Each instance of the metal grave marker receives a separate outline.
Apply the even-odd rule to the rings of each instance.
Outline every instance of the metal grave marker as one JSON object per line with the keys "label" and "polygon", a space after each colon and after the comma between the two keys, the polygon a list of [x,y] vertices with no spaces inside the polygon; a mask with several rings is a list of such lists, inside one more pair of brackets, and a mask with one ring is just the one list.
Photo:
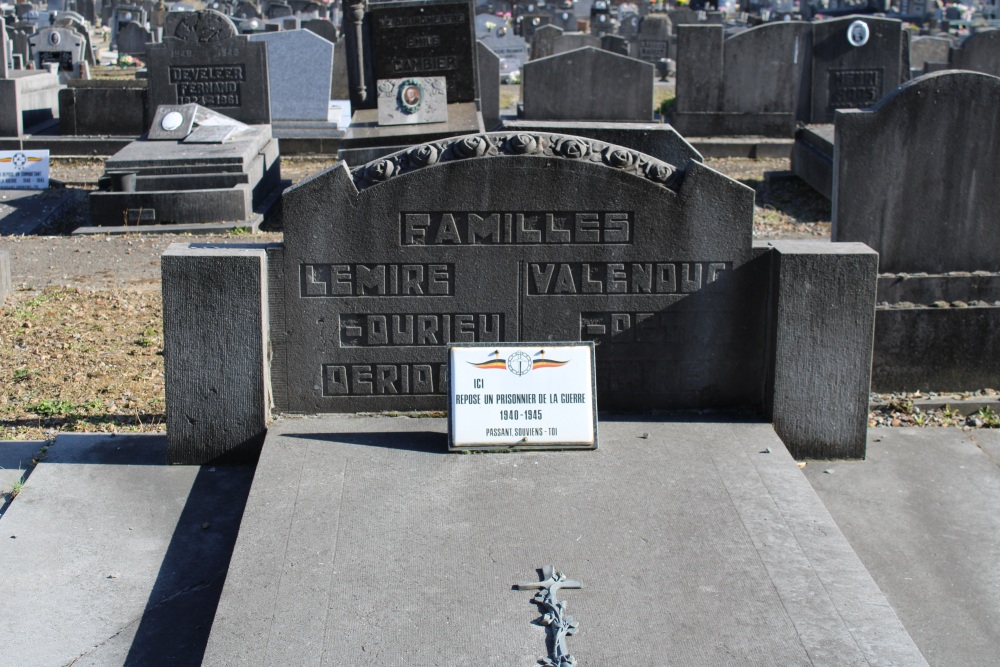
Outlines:
{"label": "metal grave marker", "polygon": [[47,189],[49,185],[49,150],[18,150],[16,151],[0,151],[0,190],[24,190]]}
{"label": "metal grave marker", "polygon": [[494,448],[542,449],[560,448],[591,449],[597,448],[597,417],[593,342],[557,343],[547,342],[512,346],[489,344],[454,345],[450,348],[449,361],[449,449],[454,450]]}
{"label": "metal grave marker", "polygon": [[542,667],[574,667],[577,663],[576,659],[570,654],[565,639],[574,634],[579,625],[572,616],[566,613],[567,603],[556,598],[556,593],[561,589],[579,589],[583,587],[582,582],[567,579],[565,574],[555,570],[554,566],[549,565],[542,568],[542,582],[522,582],[516,585],[516,590],[538,590],[532,600],[540,606],[545,613],[536,623],[549,627],[552,635],[550,642],[551,648],[550,655],[537,662]]}

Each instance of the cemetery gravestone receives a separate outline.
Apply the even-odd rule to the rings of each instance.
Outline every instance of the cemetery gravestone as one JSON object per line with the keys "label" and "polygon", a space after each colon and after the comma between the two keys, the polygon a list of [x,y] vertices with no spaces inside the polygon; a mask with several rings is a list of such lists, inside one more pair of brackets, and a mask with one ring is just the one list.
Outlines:
{"label": "cemetery gravestone", "polygon": [[59,73],[73,74],[78,73],[79,64],[85,59],[85,40],[74,31],[66,28],[53,28],[49,27],[41,30],[29,40],[34,56],[35,69],[44,69],[50,62],[58,65]]}
{"label": "cemetery gravestone", "polygon": [[909,77],[909,65],[906,49],[907,39],[900,21],[870,16],[851,16],[843,18],[819,21],[812,24],[813,37],[811,123],[828,123],[833,121],[835,109],[868,108]]}
{"label": "cemetery gravestone", "polygon": [[618,35],[619,35],[630,41],[635,40],[639,33],[639,28],[642,18],[636,13],[630,12],[623,15],[620,19],[620,23],[618,29]]}
{"label": "cemetery gravestone", "polygon": [[959,47],[951,49],[950,57],[950,68],[959,69],[980,72],[1000,77],[1000,29],[989,29],[977,32],[964,40]]}
{"label": "cemetery gravestone", "polygon": [[555,26],[546,25],[536,31],[531,41],[532,47],[531,59],[535,60],[549,56],[554,54],[554,43],[563,33],[562,29]]}
{"label": "cemetery gravestone", "polygon": [[138,23],[133,21],[127,24],[118,31],[117,44],[119,53],[127,54],[135,56],[143,56],[146,51],[146,45],[154,40],[152,34]]}
{"label": "cemetery gravestone", "polygon": [[945,37],[931,36],[919,36],[912,39],[910,45],[910,66],[912,71],[916,72],[918,76],[925,72],[925,63],[939,63],[943,65],[947,64],[949,60],[949,54],[952,44],[952,40]]}
{"label": "cemetery gravestone", "polygon": [[577,20],[575,12],[563,10],[554,12],[551,19],[551,24],[562,29],[567,32],[577,32]]}
{"label": "cemetery gravestone", "polygon": [[271,119],[267,64],[267,48],[265,44],[250,42],[247,38],[238,36],[234,25],[226,16],[212,10],[182,13],[174,24],[174,29],[160,44],[150,45],[147,55],[150,105],[155,108],[163,104],[197,104],[217,111],[247,124],[269,124]]}
{"label": "cemetery gravestone", "polygon": [[760,25],[725,39],[723,26],[713,25],[683,25],[678,27],[677,102],[670,120],[684,136],[758,135],[762,136],[791,137],[798,121],[809,120],[811,25],[804,22],[783,21]]}
{"label": "cemetery gravestone", "polygon": [[577,33],[565,33],[559,36],[552,44],[552,51],[553,55],[570,51],[586,47],[600,48],[601,42],[599,38],[591,34],[575,32]]}
{"label": "cemetery gravestone", "polygon": [[[522,78],[524,118],[528,120],[592,120],[615,121],[648,121],[652,119],[652,100],[654,68],[651,64],[591,47],[589,47],[529,62],[525,65]],[[616,95],[600,95],[592,92],[603,90],[616,90]]]}
{"label": "cemetery gravestone", "polygon": [[525,40],[532,41],[538,30],[551,24],[551,15],[547,14],[540,14],[528,13],[520,16],[519,18],[521,29],[521,33]]}
{"label": "cemetery gravestone", "polygon": [[[282,201],[283,245],[243,249],[244,259],[219,257],[216,272],[206,263],[212,251],[174,246],[163,259],[168,432],[173,461],[210,458],[250,442],[261,428],[268,372],[274,405],[281,412],[304,413],[444,409],[447,398],[446,350],[450,342],[593,341],[597,344],[597,392],[602,409],[751,408],[769,416],[792,450],[847,456],[863,453],[866,430],[869,362],[876,254],[858,245],[752,245],[753,191],[693,160],[675,166],[622,147],[565,135],[520,132],[473,135],[416,146],[349,171],[344,162],[285,191]],[[226,324],[206,340],[193,322],[202,315],[202,296],[183,294],[178,287],[213,300],[215,317],[229,309],[254,315],[260,324],[239,331]],[[236,406],[209,391],[212,386],[226,386],[247,399]],[[253,272],[234,283],[225,275],[239,266]],[[241,423],[238,440],[215,424]],[[187,258],[201,263],[197,279]]]}
{"label": "cemetery gravestone", "polygon": [[881,255],[873,371],[874,391],[959,391],[972,387],[993,386],[1000,373],[1000,255],[997,251],[999,192],[994,185],[1000,177],[1000,129],[991,120],[1000,104],[1000,78],[967,71],[948,71],[924,75],[899,87],[870,111],[847,110],[836,113],[832,239],[868,242]]}
{"label": "cemetery gravestone", "polygon": [[351,79],[351,102],[354,109],[376,108],[376,81],[409,77],[429,77],[442,76],[446,78],[448,104],[473,102],[478,96],[475,62],[475,32],[471,2],[458,2],[451,0],[414,1],[410,0],[372,3],[366,6],[352,1],[346,6],[345,25],[345,38],[348,57],[348,72]]}
{"label": "cemetery gravestone", "polygon": [[267,47],[267,55],[272,121],[295,120],[326,121],[329,113],[329,86],[316,84],[332,80],[334,44],[307,29],[253,35],[248,38],[252,42],[263,42]]}
{"label": "cemetery gravestone", "polygon": [[489,131],[494,129],[500,123],[499,95],[500,77],[500,58],[481,41],[477,45],[478,76],[480,83],[480,106],[482,114],[484,127]]}
{"label": "cemetery gravestone", "polygon": [[617,35],[612,35],[606,34],[601,36],[601,48],[604,50],[621,55],[628,56],[629,54],[629,43],[625,38]]}
{"label": "cemetery gravestone", "polygon": [[337,28],[332,22],[326,19],[314,19],[301,22],[301,28],[313,32],[328,41],[332,44],[336,44],[337,40]]}
{"label": "cemetery gravestone", "polygon": [[636,57],[641,60],[656,64],[669,55],[669,41],[671,29],[670,19],[666,16],[648,15],[642,20],[636,40]]}
{"label": "cemetery gravestone", "polygon": [[477,38],[501,59],[513,62],[518,70],[528,59],[528,46],[524,39],[514,33],[513,28],[499,19],[496,27]]}

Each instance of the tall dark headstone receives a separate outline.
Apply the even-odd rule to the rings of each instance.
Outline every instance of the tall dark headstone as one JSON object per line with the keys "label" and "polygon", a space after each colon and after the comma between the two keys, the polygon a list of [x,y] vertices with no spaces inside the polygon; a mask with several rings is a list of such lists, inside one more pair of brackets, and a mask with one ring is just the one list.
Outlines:
{"label": "tall dark headstone", "polygon": [[409,0],[382,2],[366,4],[355,0],[346,0],[344,27],[352,107],[356,109],[376,108],[376,81],[384,79],[442,76],[446,78],[448,104],[471,102],[478,98],[475,59],[475,28],[471,1],[441,0]]}
{"label": "tall dark headstone", "polygon": [[1000,77],[1000,29],[989,29],[980,31],[966,38],[958,48],[952,48],[950,55],[950,68],[959,69],[980,72]]}
{"label": "tall dark headstone", "polygon": [[901,21],[869,16],[850,16],[813,23],[813,38],[811,120],[814,123],[832,123],[835,109],[871,107],[887,93],[909,78],[908,40]]}
{"label": "tall dark headstone", "polygon": [[635,58],[656,64],[662,59],[669,56],[669,42],[671,30],[670,19],[665,15],[648,15],[642,19],[636,39],[636,49]]}
{"label": "tall dark headstone", "polygon": [[484,126],[488,131],[492,131],[500,123],[499,95],[500,77],[500,58],[481,41],[477,45],[477,62],[481,93],[481,100],[480,105]]}
{"label": "tall dark headstone", "polygon": [[173,24],[174,29],[160,44],[150,45],[147,51],[150,107],[154,108],[163,104],[197,104],[217,111],[247,124],[269,124],[271,119],[266,44],[252,42],[238,35],[231,19],[211,9],[194,12],[186,12]]}

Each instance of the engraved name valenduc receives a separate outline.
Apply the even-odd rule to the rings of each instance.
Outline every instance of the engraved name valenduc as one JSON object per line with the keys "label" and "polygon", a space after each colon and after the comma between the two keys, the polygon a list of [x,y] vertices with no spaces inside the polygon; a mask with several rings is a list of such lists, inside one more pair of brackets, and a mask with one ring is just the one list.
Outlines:
{"label": "engraved name valenduc", "polygon": [[684,294],[694,292],[716,281],[723,272],[731,269],[731,262],[660,262],[590,263],[577,262],[573,263],[527,263],[527,295],[639,294]]}
{"label": "engraved name valenduc", "polygon": [[362,314],[340,314],[339,319],[339,338],[341,347],[420,346],[446,345],[455,342],[501,342],[503,338],[503,314]]}
{"label": "engraved name valenduc", "polygon": [[403,245],[461,245],[572,244],[631,243],[634,224],[634,212],[542,212],[400,212],[401,241]]}
{"label": "engraved name valenduc", "polygon": [[427,296],[449,296],[454,294],[454,283],[455,269],[454,264],[302,264],[300,277],[301,297],[348,297],[381,296],[418,297]]}

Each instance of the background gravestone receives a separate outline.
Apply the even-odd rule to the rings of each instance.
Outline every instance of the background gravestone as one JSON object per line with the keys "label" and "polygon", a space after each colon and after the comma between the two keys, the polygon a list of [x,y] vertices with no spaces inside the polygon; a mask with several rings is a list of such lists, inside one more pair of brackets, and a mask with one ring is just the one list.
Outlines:
{"label": "background gravestone", "polygon": [[810,107],[811,27],[808,22],[782,21],[760,25],[725,39],[723,25],[683,25],[678,27],[677,102],[671,117],[672,124],[685,136],[759,135],[764,136],[791,137],[798,121],[808,121]]}
{"label": "background gravestone", "polygon": [[499,94],[500,88],[500,58],[481,41],[477,45],[478,76],[480,83],[480,106],[484,127],[491,132],[500,122]]}
{"label": "background gravestone", "polygon": [[[651,64],[591,47],[589,47],[529,62],[525,65],[522,78],[524,118],[528,120],[592,120],[615,121],[648,121],[652,119],[652,101],[654,68]],[[615,90],[615,95],[593,94],[603,90]]]}
{"label": "background gravestone", "polygon": [[146,51],[146,44],[153,41],[153,35],[146,29],[136,22],[130,22],[118,31],[117,44],[119,53],[140,56],[144,55]]}
{"label": "background gravestone", "polygon": [[974,71],[1000,76],[1000,29],[994,29],[980,31],[966,38],[959,47],[952,49],[950,55],[950,68]]}
{"label": "background gravestone", "polygon": [[669,42],[671,29],[670,19],[664,15],[649,15],[643,18],[636,39],[636,48],[635,57],[646,62],[657,63],[662,59],[669,57]]}
{"label": "background gravestone", "polygon": [[57,63],[60,74],[71,75],[78,74],[79,65],[85,58],[85,40],[72,29],[48,27],[41,30],[29,39],[36,69],[44,69],[48,63]]}
{"label": "background gravestone", "polygon": [[555,26],[547,25],[535,31],[531,41],[532,48],[531,55],[531,59],[534,60],[549,56],[554,54],[554,43],[563,34],[563,30]]}
{"label": "background gravestone", "polygon": [[555,39],[552,45],[552,53],[553,55],[581,48],[588,47],[600,48],[601,44],[601,40],[597,37],[587,33],[575,32],[573,33],[564,33]]}
{"label": "background gravestone", "polygon": [[376,108],[376,81],[383,79],[442,76],[446,78],[448,104],[471,102],[478,98],[475,61],[475,28],[471,1],[439,0],[418,1],[410,0],[372,3],[367,5],[351,0],[345,4],[344,26],[349,76],[351,80],[351,102],[354,109]]}
{"label": "background gravestone", "polygon": [[317,85],[317,82],[332,81],[334,44],[307,29],[250,35],[250,42],[262,42],[267,45],[267,55],[272,121],[291,120],[326,121],[329,113],[330,91],[326,85]]}
{"label": "background gravestone", "polygon": [[577,18],[575,12],[568,10],[558,10],[553,12],[551,19],[551,24],[562,29],[567,32],[577,32]]}
{"label": "background gravestone", "polygon": [[498,19],[497,26],[493,29],[486,32],[477,39],[484,44],[502,60],[508,60],[515,64],[519,70],[528,59],[528,46],[524,39],[514,33],[513,28],[503,23],[503,21]]}
{"label": "background gravestone", "polygon": [[184,12],[173,23],[174,29],[160,44],[150,45],[147,55],[150,107],[155,108],[163,104],[181,104],[196,103],[248,124],[267,124],[271,121],[266,44],[250,42],[247,38],[238,36],[234,25],[226,16],[212,10],[203,10],[195,12]]}
{"label": "background gravestone", "polygon": [[[908,41],[900,21],[869,16],[850,16],[812,23],[813,40],[811,116],[812,123],[832,123],[835,109],[870,107],[901,83],[909,78]],[[867,26],[869,35],[866,43],[855,47],[849,40],[849,29],[857,20]]]}
{"label": "background gravestone", "polygon": [[938,63],[944,65],[948,63],[950,50],[953,43],[951,39],[941,36],[919,36],[913,38],[910,43],[910,69],[916,76],[925,73],[925,63]]}
{"label": "background gravestone", "polygon": [[628,56],[629,54],[629,43],[625,38],[618,35],[605,34],[601,36],[601,48],[604,50],[621,55]]}

